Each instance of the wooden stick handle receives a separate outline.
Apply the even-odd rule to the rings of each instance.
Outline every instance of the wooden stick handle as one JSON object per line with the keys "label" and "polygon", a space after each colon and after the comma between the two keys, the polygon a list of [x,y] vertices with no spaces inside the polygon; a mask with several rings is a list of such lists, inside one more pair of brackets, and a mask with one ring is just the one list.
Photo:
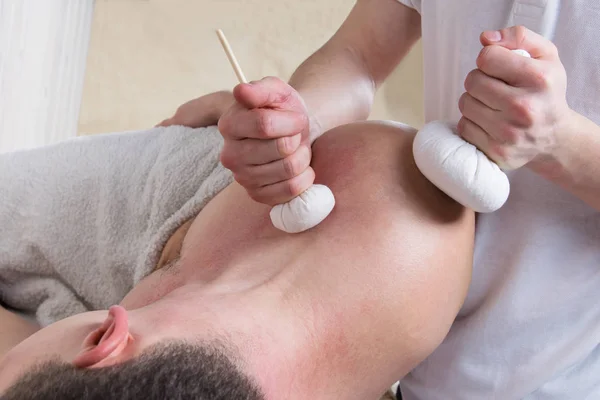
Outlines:
{"label": "wooden stick handle", "polygon": [[222,30],[218,29],[216,32],[219,39],[224,50],[235,73],[240,83],[248,83],[231,48]]}

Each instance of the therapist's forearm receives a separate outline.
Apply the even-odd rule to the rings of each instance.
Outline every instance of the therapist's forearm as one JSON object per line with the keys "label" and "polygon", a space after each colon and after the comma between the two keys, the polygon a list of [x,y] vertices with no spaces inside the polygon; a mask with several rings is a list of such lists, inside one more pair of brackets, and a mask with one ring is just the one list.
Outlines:
{"label": "therapist's forearm", "polygon": [[305,102],[311,118],[311,137],[315,139],[328,130],[340,125],[356,121],[367,119],[371,110],[376,90],[376,85],[366,70],[361,66],[357,55],[351,48],[341,49],[331,49],[326,46],[315,53],[299,66],[288,83],[297,90]]}
{"label": "therapist's forearm", "polygon": [[561,135],[562,139],[553,156],[534,169],[538,173],[581,199],[600,212],[600,126],[582,115],[572,111],[564,131]]}
{"label": "therapist's forearm", "polygon": [[342,25],[327,43],[300,65],[289,80],[289,84],[299,92],[306,104],[311,120],[311,138],[314,139],[328,130],[340,125],[369,118],[376,91],[409,51],[420,36],[420,15],[414,10],[394,0],[358,0]]}

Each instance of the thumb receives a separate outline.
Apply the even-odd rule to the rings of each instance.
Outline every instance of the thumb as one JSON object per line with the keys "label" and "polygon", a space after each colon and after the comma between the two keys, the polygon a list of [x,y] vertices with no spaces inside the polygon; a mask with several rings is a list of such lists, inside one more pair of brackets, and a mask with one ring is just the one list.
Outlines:
{"label": "thumb", "polygon": [[243,83],[236,86],[233,91],[234,97],[240,104],[249,109],[260,108],[270,108],[283,110],[300,111],[304,111],[303,103],[295,89],[288,84],[278,78],[272,77],[267,77],[257,81],[247,83]]}
{"label": "thumb", "polygon": [[521,49],[526,51],[530,54],[532,58],[544,60],[556,60],[558,57],[558,52],[556,46],[550,41],[537,33],[530,30],[523,26],[515,26],[495,31],[486,31],[481,34],[480,41],[483,46],[495,45],[499,45],[511,50]]}

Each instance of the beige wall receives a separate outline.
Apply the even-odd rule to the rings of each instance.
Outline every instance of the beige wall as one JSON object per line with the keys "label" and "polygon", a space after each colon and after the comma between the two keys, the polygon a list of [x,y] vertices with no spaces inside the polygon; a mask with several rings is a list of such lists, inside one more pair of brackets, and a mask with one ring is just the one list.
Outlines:
{"label": "beige wall", "polygon": [[[79,126],[80,134],[86,134],[147,128],[169,116],[179,104],[205,93],[234,87],[236,80],[214,32],[218,28],[223,29],[248,79],[258,79],[269,74],[287,79],[298,65],[334,33],[354,4],[353,0],[186,0],[103,0],[96,3]],[[422,106],[421,47],[417,46],[380,91],[371,117],[379,119],[395,119],[417,126],[422,125]]]}
{"label": "beige wall", "polygon": [[0,0],[0,153],[22,150],[51,144],[77,136],[79,111],[82,98],[86,62],[95,0]]}

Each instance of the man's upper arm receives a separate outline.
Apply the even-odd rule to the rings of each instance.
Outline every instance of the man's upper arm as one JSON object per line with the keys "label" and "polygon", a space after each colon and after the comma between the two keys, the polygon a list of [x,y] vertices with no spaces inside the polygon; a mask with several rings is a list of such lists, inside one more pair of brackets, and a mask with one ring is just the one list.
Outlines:
{"label": "man's upper arm", "polygon": [[0,359],[12,348],[25,339],[37,331],[40,327],[33,322],[29,321],[6,309],[0,306]]}
{"label": "man's upper arm", "polygon": [[[359,56],[377,86],[382,83],[397,66],[421,35],[421,23],[419,13],[414,9],[396,0],[358,0],[342,25],[326,46],[346,47]],[[404,2],[413,3],[409,0],[401,0]]]}

